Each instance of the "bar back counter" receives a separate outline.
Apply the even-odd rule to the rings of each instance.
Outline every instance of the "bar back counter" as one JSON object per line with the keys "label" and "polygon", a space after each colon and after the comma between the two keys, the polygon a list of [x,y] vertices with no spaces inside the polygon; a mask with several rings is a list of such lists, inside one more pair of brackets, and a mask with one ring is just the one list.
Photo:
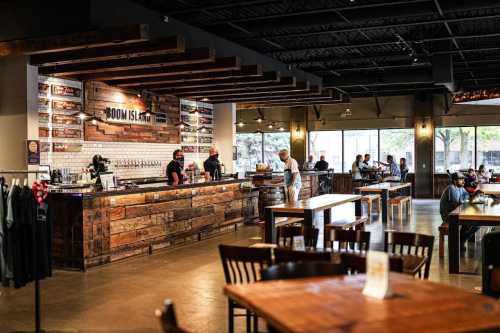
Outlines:
{"label": "bar back counter", "polygon": [[63,268],[85,270],[91,267],[117,261],[129,257],[151,253],[156,250],[194,242],[235,229],[244,222],[253,221],[258,215],[258,191],[242,187],[244,180],[224,179],[220,181],[172,186],[168,186],[164,183],[149,184],[136,188],[105,191],[96,191],[91,189],[65,190],[50,193],[49,200],[54,218],[54,234],[53,249],[54,261],[57,266]]}

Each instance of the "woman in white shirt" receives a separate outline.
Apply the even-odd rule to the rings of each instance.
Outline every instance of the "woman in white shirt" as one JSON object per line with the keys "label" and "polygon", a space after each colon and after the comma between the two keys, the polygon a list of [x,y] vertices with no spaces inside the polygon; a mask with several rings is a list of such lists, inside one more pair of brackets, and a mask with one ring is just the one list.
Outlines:
{"label": "woman in white shirt", "polygon": [[357,155],[355,160],[352,165],[351,171],[353,179],[354,180],[360,180],[362,179],[361,170],[361,165],[363,158],[363,156],[361,155]]}
{"label": "woman in white shirt", "polygon": [[478,183],[489,183],[491,176],[491,174],[486,170],[484,165],[480,165],[479,169],[477,173]]}

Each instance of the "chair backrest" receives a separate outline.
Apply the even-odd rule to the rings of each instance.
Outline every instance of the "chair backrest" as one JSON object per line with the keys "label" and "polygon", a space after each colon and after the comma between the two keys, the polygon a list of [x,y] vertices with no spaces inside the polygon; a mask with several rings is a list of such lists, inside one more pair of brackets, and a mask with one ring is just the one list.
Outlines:
{"label": "chair backrest", "polygon": [[482,286],[483,294],[498,298],[500,298],[500,232],[497,231],[488,233],[483,237],[482,244]]}
{"label": "chair backrest", "polygon": [[408,172],[407,170],[403,171],[401,173],[400,181],[403,183],[407,182]]}
{"label": "chair backrest", "polygon": [[[350,274],[359,274],[366,273],[366,256],[354,253],[349,253],[345,252],[340,254],[342,264],[343,264],[346,270]],[[403,272],[403,259],[398,256],[396,257],[389,257],[389,265],[390,271],[401,273]]]}
{"label": "chair backrest", "polygon": [[294,251],[289,249],[275,248],[274,251],[274,260],[275,264],[285,263],[290,262],[309,262],[313,261],[317,262],[320,261],[327,262],[331,262],[331,252],[316,252]]}
{"label": "chair backrest", "polygon": [[163,333],[188,333],[188,331],[184,330],[178,326],[177,320],[173,302],[169,299],[164,300],[164,306],[163,310],[159,310],[159,309],[155,311],[155,315],[159,318]]}
{"label": "chair backrest", "polygon": [[293,247],[293,237],[300,236],[304,236],[304,242],[306,247],[311,247],[316,248],[319,234],[319,229],[311,227],[293,226],[281,226],[277,228],[277,237],[276,239],[277,245],[284,247],[291,248]]}
{"label": "chair backrest", "polygon": [[283,263],[271,266],[262,271],[262,281],[284,279],[292,279],[323,276],[344,275],[346,272],[342,264],[336,264],[325,262],[300,262],[296,263]]}
{"label": "chair backrest", "polygon": [[370,240],[370,232],[363,231],[359,230],[352,230],[332,229],[325,235],[326,238],[326,242],[333,251],[337,251],[366,252],[369,250]]}
{"label": "chair backrest", "polygon": [[261,271],[272,264],[271,248],[254,248],[237,246],[221,245],[219,247],[219,251],[223,267],[225,278],[227,284],[242,284],[255,282],[260,280]]}
{"label": "chair backrest", "polygon": [[[423,267],[424,271],[423,278],[428,280],[434,242],[434,236],[422,234],[403,232],[385,232],[384,249],[385,252],[393,253],[401,255],[413,255],[425,258],[426,261]],[[420,270],[418,276],[422,278],[422,273]]]}

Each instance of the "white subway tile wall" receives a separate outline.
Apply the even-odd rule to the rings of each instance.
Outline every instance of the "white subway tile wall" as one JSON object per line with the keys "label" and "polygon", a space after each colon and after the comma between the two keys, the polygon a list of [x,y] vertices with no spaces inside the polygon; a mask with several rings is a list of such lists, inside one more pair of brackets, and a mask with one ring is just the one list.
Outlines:
{"label": "white subway tile wall", "polygon": [[[91,161],[93,156],[98,154],[111,160],[111,165],[110,169],[120,178],[131,178],[152,177],[165,176],[166,166],[172,158],[173,151],[180,148],[180,145],[172,144],[137,143],[115,142],[98,142],[84,141],[82,151],[73,153],[69,152],[63,153],[41,153],[41,164],[47,164],[51,165],[52,169],[63,168],[70,168],[72,172],[80,172],[82,168],[86,168]],[[150,167],[149,166],[141,167],[115,168],[113,163],[120,160],[130,160],[139,162],[144,161],[146,165],[156,161],[161,161],[160,166]]]}

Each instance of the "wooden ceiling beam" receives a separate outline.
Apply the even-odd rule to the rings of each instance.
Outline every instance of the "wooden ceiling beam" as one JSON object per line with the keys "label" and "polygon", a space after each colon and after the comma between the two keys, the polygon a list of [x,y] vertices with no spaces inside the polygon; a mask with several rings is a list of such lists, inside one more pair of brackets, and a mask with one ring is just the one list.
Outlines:
{"label": "wooden ceiling beam", "polygon": [[144,41],[149,39],[149,26],[141,24],[131,25],[107,28],[107,29],[89,31],[77,33],[53,36],[33,38],[0,42],[0,57],[10,55],[14,55],[23,54],[28,55],[52,52],[56,52],[106,46]]}
{"label": "wooden ceiling beam", "polygon": [[315,86],[311,86],[307,80],[306,82],[299,82],[295,84],[290,84],[286,86],[282,87],[270,87],[257,90],[240,90],[236,91],[206,92],[197,93],[195,92],[179,94],[177,93],[171,93],[180,97],[203,98],[214,98],[212,99],[239,97],[257,97],[271,95],[279,95],[300,93],[321,94],[321,87]]}
{"label": "wooden ceiling beam", "polygon": [[130,70],[85,74],[75,76],[81,80],[96,80],[100,81],[119,80],[132,79],[136,78],[157,77],[174,76],[188,74],[192,75],[195,74],[232,71],[241,69],[241,59],[238,57],[227,57],[223,58],[217,58],[214,62],[208,63],[183,65],[167,67],[153,68],[147,68]]}
{"label": "wooden ceiling beam", "polygon": [[124,59],[119,59],[76,64],[59,65],[39,68],[39,73],[44,75],[63,76],[68,76],[86,74],[132,70],[147,68],[155,68],[184,65],[206,63],[215,61],[215,50],[207,48],[200,48],[198,49],[188,49],[186,53],[178,54],[157,55]]}
{"label": "wooden ceiling beam", "polygon": [[[245,96],[239,97],[229,96],[225,97],[209,98],[208,102],[213,104],[220,103],[230,102],[251,103],[265,102],[278,101],[276,102],[285,101],[289,101],[298,100],[296,101],[319,99],[324,99],[333,98],[333,94],[331,90],[329,90],[322,93],[318,93],[317,91],[309,92],[286,92],[274,95],[270,94],[261,96]],[[318,89],[315,85],[314,90]]]}
{"label": "wooden ceiling beam", "polygon": [[177,36],[172,36],[165,38],[149,41],[126,44],[113,45],[104,47],[97,47],[78,50],[73,50],[58,52],[54,52],[39,54],[35,54],[31,56],[30,63],[39,67],[63,65],[99,61],[107,61],[117,59],[125,59],[148,56],[159,55],[182,53],[186,50],[185,42],[184,38]]}
{"label": "wooden ceiling beam", "polygon": [[265,72],[260,76],[231,77],[227,78],[186,81],[174,83],[160,83],[146,84],[140,83],[118,84],[119,87],[139,87],[142,89],[147,89],[152,90],[157,88],[164,89],[183,89],[224,87],[226,86],[235,87],[233,86],[240,87],[234,89],[242,89],[241,86],[250,86],[267,83],[276,83],[280,82],[280,72],[269,71],[271,72]]}
{"label": "wooden ceiling beam", "polygon": [[149,90],[158,92],[163,93],[167,93],[182,96],[197,94],[204,94],[234,92],[247,92],[258,91],[264,89],[269,90],[275,88],[289,88],[297,86],[297,81],[295,77],[284,77],[278,81],[266,82],[248,83],[244,85],[218,86],[208,85],[200,87],[188,88],[183,88],[179,89],[173,88],[168,89],[162,88],[154,88]]}
{"label": "wooden ceiling beam", "polygon": [[139,88],[144,85],[157,84],[189,84],[195,82],[204,83],[224,79],[260,78],[263,74],[261,65],[244,65],[238,70],[219,72],[189,74],[182,74],[174,76],[170,75],[144,78],[143,77],[119,80],[112,80],[106,81],[107,84],[124,88]]}

